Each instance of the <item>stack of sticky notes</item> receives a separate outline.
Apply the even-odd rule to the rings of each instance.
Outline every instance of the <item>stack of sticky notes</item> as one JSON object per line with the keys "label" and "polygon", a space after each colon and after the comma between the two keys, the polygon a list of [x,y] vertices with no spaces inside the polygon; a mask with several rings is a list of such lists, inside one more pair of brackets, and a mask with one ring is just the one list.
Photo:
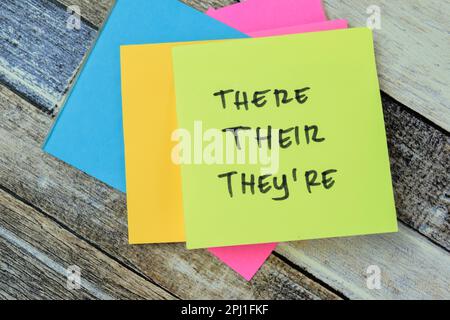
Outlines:
{"label": "stack of sticky notes", "polygon": [[364,28],[347,29],[346,20],[327,20],[320,0],[249,0],[203,14],[177,1],[118,0],[70,95],[44,147],[46,151],[117,189],[127,193],[129,244],[146,244],[186,242],[188,250],[205,248],[249,281],[273,251],[277,242],[394,232],[397,226],[384,124],[371,30]]}

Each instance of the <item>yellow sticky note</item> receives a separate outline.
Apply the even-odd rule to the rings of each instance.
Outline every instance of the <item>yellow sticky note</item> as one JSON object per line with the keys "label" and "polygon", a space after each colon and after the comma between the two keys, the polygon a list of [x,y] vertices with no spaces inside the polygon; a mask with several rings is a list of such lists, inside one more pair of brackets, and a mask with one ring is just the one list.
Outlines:
{"label": "yellow sticky note", "polygon": [[372,34],[367,28],[353,29],[258,39],[232,40],[214,43],[180,46],[173,49],[176,96],[180,143],[179,142],[187,247],[193,249],[198,248],[369,234],[397,231],[397,225],[380,93],[375,62]]}
{"label": "yellow sticky note", "polygon": [[171,135],[177,127],[173,81],[171,49],[175,44],[168,44],[133,46],[121,46],[122,83],[122,96],[126,167],[129,238],[130,244],[181,242],[185,242],[184,224],[181,197],[181,186],[179,166],[175,165],[171,158],[172,148],[175,144],[171,144]]}

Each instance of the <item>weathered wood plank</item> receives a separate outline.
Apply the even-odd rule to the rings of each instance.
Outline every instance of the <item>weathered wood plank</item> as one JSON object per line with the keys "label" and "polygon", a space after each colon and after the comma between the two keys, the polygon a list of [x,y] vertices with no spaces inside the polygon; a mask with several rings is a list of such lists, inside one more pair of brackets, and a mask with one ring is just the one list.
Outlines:
{"label": "weathered wood plank", "polygon": [[[8,242],[2,237],[0,237],[0,250],[1,254],[0,263],[0,299],[6,299],[10,300],[15,299],[77,299],[93,299],[94,297],[85,290],[69,291],[64,286],[65,280],[62,275],[40,262],[33,259],[27,255],[19,248]],[[11,239],[14,235],[8,235]]]}
{"label": "weathered wood plank", "polygon": [[[288,243],[280,244],[277,251],[299,266],[343,293],[351,299],[450,299],[450,254],[433,244],[424,237],[418,236],[416,232],[400,224],[398,233],[394,234],[375,235],[360,237],[333,239]],[[367,288],[368,267],[375,265],[381,269],[381,286],[380,290]]]}
{"label": "weathered wood plank", "polygon": [[408,225],[450,251],[450,217],[449,213],[450,203],[450,136],[444,132],[418,119],[407,109],[398,105],[389,96],[383,95],[383,101],[392,175],[397,211],[399,218]]}
{"label": "weathered wood plank", "polygon": [[[0,247],[2,253],[0,257],[0,292],[6,292],[15,298],[44,298],[111,299],[173,299],[174,297],[142,277],[124,267],[55,223],[41,213],[26,205],[0,189]],[[66,285],[67,281],[67,270],[68,266],[78,266],[81,271],[81,290],[69,290]]]}
{"label": "weathered wood plank", "polygon": [[[178,296],[183,297],[253,297],[298,296],[294,278],[301,278],[300,282],[308,280],[295,270],[296,276],[290,275],[291,269],[276,265],[277,259],[273,256],[251,284],[246,284],[230,270],[210,257],[203,251],[187,252],[182,245],[126,246],[125,196],[95,180],[42,153],[38,147],[46,132],[45,126],[51,126],[51,121],[46,114],[36,112],[34,107],[0,86],[0,113],[5,115],[0,123],[0,180],[2,185],[51,215],[59,221],[112,255],[135,268]],[[393,131],[388,130],[390,149],[406,144],[393,153],[393,170],[402,170],[403,179],[394,180],[395,189],[407,193],[401,196],[422,199],[420,204],[403,210],[401,201],[398,209],[400,217],[418,214],[428,217],[434,213],[430,208],[444,206],[445,202],[434,203],[429,200],[443,201],[440,186],[431,181],[423,184],[423,191],[406,187],[415,176],[420,187],[420,177],[416,178],[415,171],[422,166],[427,168],[443,154],[437,153],[435,158],[417,157],[416,167],[409,171],[406,159],[410,159],[411,155],[422,154],[426,150],[434,150],[434,145],[429,143],[427,138],[430,134],[434,139],[446,141],[446,135],[415,118],[413,114],[396,105],[390,106],[385,100],[385,112],[389,123],[412,123],[408,126],[388,125]],[[399,251],[395,242],[386,241],[379,244],[377,261],[385,261],[386,257],[396,256],[398,260],[410,263],[409,270],[411,275],[422,275],[421,270],[423,266],[420,261],[411,260],[409,252]],[[436,291],[448,284],[442,277],[446,272],[446,268],[435,274]],[[390,284],[391,292],[399,291],[407,297],[404,285],[398,278]],[[291,252],[300,250],[288,243],[289,253],[284,249],[279,252],[305,268]],[[336,255],[336,266],[344,274],[347,267],[346,256]],[[441,261],[449,253],[441,249],[432,250],[434,256],[431,261]],[[323,255],[331,254],[340,248],[339,244],[331,243],[323,248]],[[344,289],[353,297],[364,297],[359,287]],[[336,284],[318,271],[314,272],[313,267],[308,267],[308,271],[324,281]],[[422,136],[421,143],[401,142],[409,135]],[[448,244],[448,227],[437,241],[443,246]],[[442,181],[442,171],[436,170],[437,181]],[[427,248],[422,246],[416,249],[418,255],[426,255],[421,251]],[[435,193],[436,197],[421,197]],[[417,128],[416,132],[407,132],[412,128]],[[417,280],[422,286],[423,277]],[[284,279],[284,285],[279,284],[280,279]],[[206,284],[213,283],[218,285],[211,287]],[[439,221],[430,217],[429,221]],[[404,238],[402,229],[400,236]],[[442,226],[438,223],[435,228]]]}
{"label": "weathered wood plank", "polygon": [[33,113],[34,107],[7,89],[0,86],[0,113],[3,119],[0,123],[0,184],[7,189],[25,199],[57,220],[110,255],[115,257],[130,268],[139,272],[180,298],[206,299],[223,298],[272,299],[286,297],[300,299],[335,299],[339,297],[311,280],[276,257],[271,257],[251,283],[248,283],[226,266],[204,250],[188,251],[183,244],[167,245],[129,246],[127,240],[126,206],[125,195],[116,191],[57,160],[47,155],[41,150],[37,141],[46,136],[46,130],[38,124],[46,123],[50,127],[51,119],[44,113]]}
{"label": "weathered wood plank", "polygon": [[83,58],[90,47],[96,35],[96,30],[81,20],[81,30],[70,30],[66,27],[69,15],[63,7],[51,1],[45,0],[25,0],[21,1],[9,0],[2,0],[0,4],[0,82],[6,83],[10,88],[19,93],[43,109],[50,111],[61,102],[68,89]]}
{"label": "weathered wood plank", "polygon": [[376,0],[324,0],[326,10],[330,18],[341,18],[348,19],[351,26],[365,26],[369,15],[366,10],[371,6],[378,6],[381,10],[381,29],[374,32],[380,84],[383,91],[410,108],[414,110],[450,132],[450,92],[448,88],[450,81],[450,66],[448,57],[450,50],[449,34],[450,30],[450,20],[448,16],[450,9],[450,1],[430,0],[425,2],[420,0],[398,0],[394,1]]}

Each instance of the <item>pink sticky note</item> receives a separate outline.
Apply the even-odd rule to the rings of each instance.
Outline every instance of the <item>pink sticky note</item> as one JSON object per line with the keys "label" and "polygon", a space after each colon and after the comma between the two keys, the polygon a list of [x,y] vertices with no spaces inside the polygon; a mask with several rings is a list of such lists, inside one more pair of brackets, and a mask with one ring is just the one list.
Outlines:
{"label": "pink sticky note", "polygon": [[252,245],[236,246],[213,248],[207,249],[223,262],[241,275],[248,281],[250,281],[266,260],[277,245],[276,243],[271,243],[267,244],[258,244]]}
{"label": "pink sticky note", "polygon": [[280,28],[271,30],[267,30],[257,31],[246,33],[250,36],[254,38],[261,37],[265,37],[277,35],[284,35],[314,32],[332,30],[340,29],[344,29],[348,27],[348,21],[340,19],[338,20],[333,20],[302,25],[289,27]]}
{"label": "pink sticky note", "polygon": [[324,21],[327,20],[322,4],[321,0],[248,0],[248,1],[236,4],[216,10],[212,8],[206,14],[244,33],[281,28]]}
{"label": "pink sticky note", "polygon": [[[225,16],[235,14],[243,18],[247,15],[251,20],[242,19],[244,20],[235,19],[228,24],[231,26],[253,37],[259,37],[319,31],[347,28],[347,21],[343,20],[324,21],[325,17],[322,6],[320,1],[286,0],[248,0],[247,2],[234,5],[218,10],[207,11],[209,15],[221,21],[222,16],[222,12],[226,12]],[[226,247],[214,248],[207,249],[214,255],[242,276],[248,281],[250,281],[278,244],[274,243],[260,244]],[[244,4],[257,3],[261,4],[265,9],[267,4],[275,2],[283,5],[279,9],[271,13],[275,16],[279,15],[279,17],[273,17],[272,21],[278,22],[273,24],[262,23],[257,11],[253,14],[245,8]],[[299,14],[296,21],[290,16],[289,24],[283,26],[282,17],[284,10],[288,11],[294,8],[287,6],[287,3],[306,3],[305,8],[311,8],[315,13],[316,18],[321,20],[310,22],[310,16],[303,10],[303,14]],[[232,6],[231,14],[228,12]],[[251,21],[255,21],[254,25]],[[263,27],[265,25],[270,27]]]}

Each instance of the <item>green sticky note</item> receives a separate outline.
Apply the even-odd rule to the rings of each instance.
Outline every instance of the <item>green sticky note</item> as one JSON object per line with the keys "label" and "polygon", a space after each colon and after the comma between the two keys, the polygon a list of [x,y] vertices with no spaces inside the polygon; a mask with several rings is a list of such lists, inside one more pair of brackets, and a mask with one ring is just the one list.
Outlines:
{"label": "green sticky note", "polygon": [[397,231],[397,225],[383,115],[371,31],[365,28],[256,39],[232,40],[213,43],[178,46],[173,51],[178,121],[179,129],[172,137],[179,142],[173,153],[173,160],[181,164],[183,201],[188,249],[371,234]]}

